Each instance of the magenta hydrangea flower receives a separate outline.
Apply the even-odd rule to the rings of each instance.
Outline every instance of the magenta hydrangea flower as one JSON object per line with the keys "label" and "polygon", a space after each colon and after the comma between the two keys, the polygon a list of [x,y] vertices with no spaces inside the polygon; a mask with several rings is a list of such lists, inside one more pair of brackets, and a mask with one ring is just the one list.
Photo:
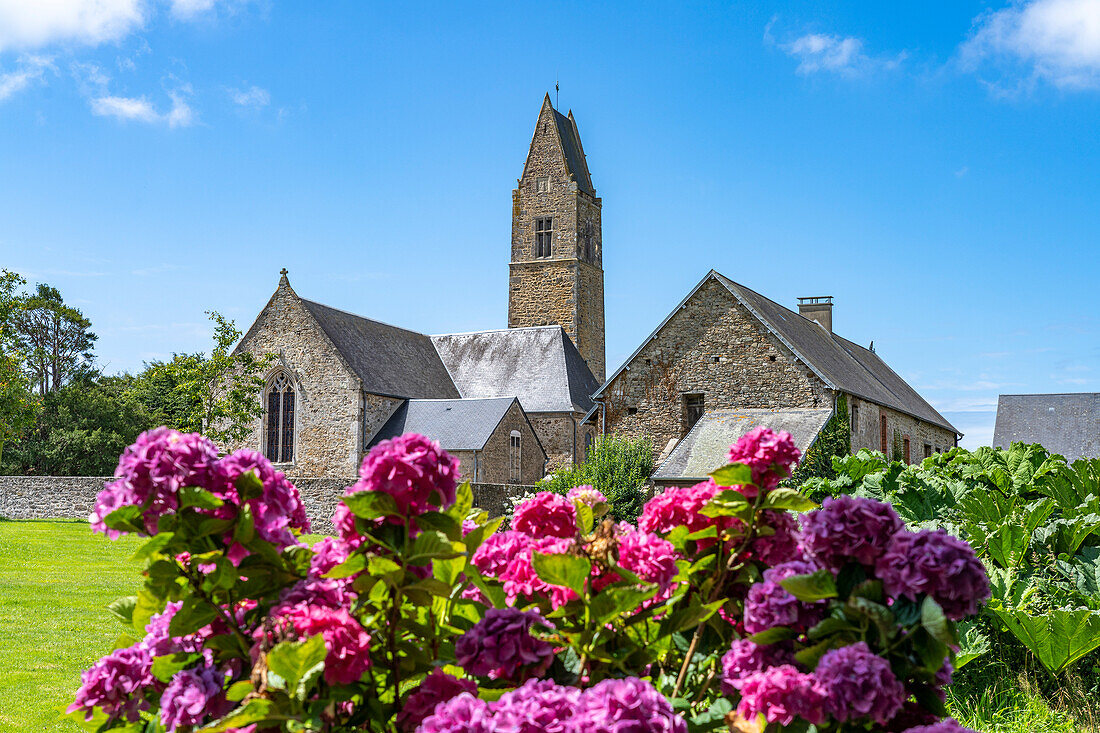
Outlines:
{"label": "magenta hydrangea flower", "polygon": [[790,726],[797,716],[815,725],[821,724],[824,719],[824,694],[817,684],[813,675],[801,672],[788,663],[750,674],[739,681],[740,702],[736,712],[743,718],[752,720],[762,713],[767,722]]}
{"label": "magenta hydrangea flower", "polygon": [[978,732],[964,727],[955,720],[948,718],[941,721],[927,725],[916,726],[908,729],[905,733],[978,733]]}
{"label": "magenta hydrangea flower", "polygon": [[778,644],[768,645],[759,645],[748,639],[733,640],[730,650],[722,657],[723,670],[722,689],[726,695],[734,695],[739,691],[742,680],[752,674],[786,664],[792,666],[795,662],[793,653],[788,646]]}
{"label": "magenta hydrangea flower", "polygon": [[371,665],[369,650],[371,637],[355,618],[350,615],[346,608],[332,608],[301,603],[286,610],[283,616],[301,638],[305,638],[319,634],[323,636],[326,650],[324,679],[331,684],[349,684],[359,679]]}
{"label": "magenta hydrangea flower", "polygon": [[668,589],[677,573],[676,561],[679,557],[672,543],[651,532],[643,532],[635,530],[631,527],[618,537],[618,564],[637,575],[645,581],[658,584],[662,590]]}
{"label": "magenta hydrangea flower", "polygon": [[74,702],[68,707],[67,712],[85,711],[85,720],[92,720],[94,708],[99,708],[111,719],[124,718],[131,722],[138,720],[140,711],[148,709],[149,703],[141,696],[145,689],[153,686],[156,681],[151,672],[152,658],[148,650],[139,645],[127,648],[117,649],[99,660],[82,673],[82,684],[78,691]]}
{"label": "magenta hydrangea flower", "polygon": [[310,576],[283,590],[280,594],[278,603],[271,611],[272,616],[281,616],[289,612],[292,607],[302,604],[336,609],[341,608],[350,608],[356,597],[350,588],[350,579],[329,579]]}
{"label": "magenta hydrangea flower", "polygon": [[351,548],[338,537],[325,537],[312,546],[313,557],[311,558],[310,569],[311,574],[319,576],[323,575],[347,560],[351,552]]}
{"label": "magenta hydrangea flower", "polygon": [[540,676],[547,670],[553,659],[553,644],[532,637],[531,630],[535,625],[552,628],[552,624],[536,612],[506,608],[487,610],[484,617],[460,638],[455,643],[456,663],[471,674],[516,682]]}
{"label": "magenta hydrangea flower", "polygon": [[407,516],[415,515],[431,510],[447,508],[455,502],[459,462],[442,449],[438,443],[422,435],[411,433],[379,442],[365,457],[359,471],[360,479],[350,491],[379,491],[392,495],[397,505],[399,514]]}
{"label": "magenta hydrangea flower", "polygon": [[638,521],[638,528],[643,531],[665,534],[678,526],[687,526],[690,532],[702,530],[716,521],[699,513],[720,490],[713,481],[709,480],[690,487],[666,489],[663,493],[649,500],[644,507]]}
{"label": "magenta hydrangea flower", "polygon": [[533,542],[532,538],[525,534],[514,530],[494,533],[485,539],[475,552],[472,558],[472,563],[485,575],[500,577],[507,569],[512,560],[519,554],[528,548]]}
{"label": "magenta hydrangea flower", "polygon": [[826,697],[826,709],[840,722],[864,718],[869,718],[882,726],[897,714],[908,696],[903,685],[894,675],[887,661],[871,652],[866,643],[861,641],[855,644],[831,650],[822,657],[813,673]]}
{"label": "magenta hydrangea flower", "polygon": [[922,593],[932,597],[941,607],[948,618],[958,620],[977,613],[979,605],[990,598],[990,587],[988,575],[969,544],[938,529],[897,533],[876,565],[876,573],[883,582],[886,592],[894,597],[903,596],[916,600]]}
{"label": "magenta hydrangea flower", "polygon": [[571,538],[577,535],[576,516],[576,508],[571,499],[548,492],[542,492],[518,505],[515,509],[512,521],[512,529],[535,538],[552,537]]}
{"label": "magenta hydrangea flower", "polygon": [[448,701],[462,693],[477,695],[477,685],[471,680],[458,678],[445,672],[439,668],[435,668],[425,678],[417,688],[406,699],[397,717],[396,722],[399,728],[407,733],[415,730],[419,724],[433,712],[438,704]]}
{"label": "magenta hydrangea flower", "polygon": [[257,535],[284,548],[297,542],[288,529],[296,529],[302,532],[310,532],[310,524],[298,491],[282,472],[276,471],[268,459],[257,451],[239,450],[223,458],[220,463],[228,482],[226,491],[214,493],[236,504],[241,504],[235,485],[236,480],[251,470],[260,480],[263,487],[261,496],[246,500],[253,514]]}
{"label": "magenta hydrangea flower", "polygon": [[164,611],[160,613],[152,615],[145,627],[146,635],[138,645],[148,651],[151,657],[156,657],[181,652],[190,653],[200,651],[202,642],[194,635],[190,635],[182,637],[172,637],[169,632],[169,626],[174,615],[182,606],[182,602],[168,602]]}
{"label": "magenta hydrangea flower", "polygon": [[803,632],[816,624],[823,617],[824,609],[823,604],[816,602],[812,604],[801,602],[773,579],[754,584],[750,589],[744,603],[744,626],[747,633],[754,634],[776,627],[787,626]]}
{"label": "magenta hydrangea flower", "polygon": [[506,694],[493,706],[493,731],[508,731],[515,733],[571,733],[576,730],[573,718],[582,693],[578,688],[558,685],[551,680],[529,680],[520,687]]}
{"label": "magenta hydrangea flower", "polygon": [[599,503],[609,504],[607,497],[590,485],[580,485],[570,489],[566,494],[566,498],[570,500],[578,500],[592,508]]}
{"label": "magenta hydrangea flower", "polygon": [[160,719],[170,733],[180,726],[193,726],[202,723],[204,719],[216,719],[232,708],[232,704],[227,702],[223,693],[225,673],[212,666],[182,670],[173,676],[161,697]]}
{"label": "magenta hydrangea flower", "polygon": [[[514,604],[518,598],[532,598],[538,595],[548,595],[554,608],[559,607],[578,596],[571,589],[561,586],[549,585],[538,576],[533,566],[533,553],[550,554],[567,554],[575,548],[575,541],[570,538],[547,537],[540,540],[535,540],[513,531],[510,536],[496,543],[483,555],[479,555],[481,548],[475,554],[475,564],[487,574],[494,574],[501,580],[508,604]],[[502,557],[502,551],[508,549],[515,552],[509,557]],[[517,540],[516,535],[526,539]]]}
{"label": "magenta hydrangea flower", "polygon": [[188,486],[210,488],[224,485],[224,477],[218,458],[218,450],[211,441],[197,433],[186,434],[163,427],[141,433],[133,444],[126,448],[115,471],[116,480],[108,485],[99,495],[90,518],[93,530],[107,533],[113,539],[119,535],[105,526],[104,521],[111,512],[127,505],[146,507],[142,514],[147,534],[155,534],[158,517],[178,509],[178,489]]}
{"label": "magenta hydrangea flower", "polygon": [[890,504],[863,498],[845,496],[825,499],[821,508],[803,516],[800,538],[804,551],[824,567],[837,571],[851,560],[871,568],[885,552],[894,534],[903,529],[904,525]]}
{"label": "magenta hydrangea flower", "polygon": [[572,730],[578,733],[594,732],[605,733],[686,733],[687,725],[683,718],[675,713],[670,703],[647,681],[632,677],[621,679],[606,679],[586,690],[580,695],[574,715]]}
{"label": "magenta hydrangea flower", "polygon": [[448,701],[437,705],[432,714],[425,718],[417,730],[420,733],[491,733],[495,730],[492,724],[493,713],[488,703],[468,693],[461,693]]}
{"label": "magenta hydrangea flower", "polygon": [[790,434],[784,431],[776,432],[762,426],[754,429],[739,439],[735,445],[731,446],[728,457],[729,463],[739,463],[747,465],[752,469],[752,480],[756,487],[743,487],[743,493],[750,499],[755,499],[758,488],[766,491],[775,488],[781,480],[789,476],[800,459],[801,455]]}
{"label": "magenta hydrangea flower", "polygon": [[750,550],[752,554],[757,560],[766,565],[774,565],[802,558],[802,552],[798,540],[798,525],[795,519],[789,512],[767,510],[762,513],[763,524],[770,527],[774,530],[774,534],[756,537],[753,541]]}

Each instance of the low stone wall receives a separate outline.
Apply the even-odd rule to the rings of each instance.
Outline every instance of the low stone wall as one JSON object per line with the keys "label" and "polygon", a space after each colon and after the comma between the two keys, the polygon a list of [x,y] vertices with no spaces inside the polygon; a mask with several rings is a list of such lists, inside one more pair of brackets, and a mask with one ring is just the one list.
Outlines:
{"label": "low stone wall", "polygon": [[[86,519],[92,510],[96,496],[113,477],[0,476],[0,517],[8,519],[62,519],[73,518]],[[327,534],[332,532],[331,518],[342,494],[356,479],[313,477],[289,478],[298,488],[314,531]],[[511,508],[509,497],[533,491],[533,487],[503,484],[473,484],[475,504],[495,516],[510,514]]]}

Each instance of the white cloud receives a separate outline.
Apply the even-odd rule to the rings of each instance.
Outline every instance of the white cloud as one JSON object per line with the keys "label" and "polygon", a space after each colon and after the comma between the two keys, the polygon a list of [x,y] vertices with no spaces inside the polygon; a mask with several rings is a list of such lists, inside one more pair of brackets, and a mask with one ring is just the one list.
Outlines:
{"label": "white cloud", "polygon": [[171,12],[174,17],[184,20],[193,20],[201,16],[210,14],[218,9],[234,12],[250,0],[170,0]]}
{"label": "white cloud", "polygon": [[[907,55],[902,53],[894,57],[874,57],[864,53],[864,40],[851,36],[844,37],[826,34],[812,33],[801,36],[790,42],[779,44],[779,48],[799,62],[796,72],[802,75],[808,75],[820,72],[827,72],[851,76],[878,70],[895,69]],[[770,43],[772,22],[768,24],[765,33],[765,42]]]}
{"label": "white cloud", "polygon": [[38,48],[55,42],[73,42],[90,45],[117,40],[143,25],[145,21],[145,0],[0,0],[0,50]]}
{"label": "white cloud", "polygon": [[1024,71],[1014,84],[993,83],[990,88],[1002,93],[1028,87],[1041,80],[1066,89],[1100,88],[1100,0],[1030,0],[1016,3],[1001,10],[986,13],[975,19],[973,34],[959,49],[964,65],[977,71],[986,61],[998,65],[1007,72]]}
{"label": "white cloud", "polygon": [[47,69],[53,68],[49,58],[38,56],[23,56],[13,71],[0,73],[0,102],[3,102],[17,93],[25,89],[37,80],[41,79]]}
{"label": "white cloud", "polygon": [[169,93],[172,105],[168,112],[160,113],[146,97],[99,96],[90,100],[92,113],[99,116],[113,117],[117,119],[154,124],[160,123],[172,128],[189,126],[194,121],[194,114],[185,97],[183,91],[174,91]]}
{"label": "white cloud", "polygon": [[249,107],[257,109],[267,106],[270,102],[270,96],[269,91],[254,85],[246,90],[242,90],[233,88],[228,90],[231,97],[235,104],[244,107]]}

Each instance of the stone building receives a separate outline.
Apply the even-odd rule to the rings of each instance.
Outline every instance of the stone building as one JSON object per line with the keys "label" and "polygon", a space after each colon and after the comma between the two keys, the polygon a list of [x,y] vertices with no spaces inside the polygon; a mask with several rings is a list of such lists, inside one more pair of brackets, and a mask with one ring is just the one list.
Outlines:
{"label": "stone building", "polygon": [[872,351],[832,333],[832,298],[803,298],[796,313],[711,270],[629,358],[594,394],[597,404],[589,417],[600,421],[602,431],[651,438],[659,464],[656,476],[668,483],[698,479],[724,463],[728,446],[757,423],[778,429],[793,425],[810,437],[802,447],[808,447],[836,408],[839,396],[845,396],[850,417],[852,449],[870,448],[914,462],[955,445],[959,432]]}
{"label": "stone building", "polygon": [[[595,194],[575,119],[553,109],[548,94],[543,101],[524,168],[513,193],[508,329],[430,336],[385,324],[298,297],[283,270],[278,288],[237,347],[256,354],[273,353],[279,358],[266,380],[263,415],[243,445],[264,451],[282,470],[297,476],[353,476],[367,448],[400,427],[429,435],[462,455],[467,476],[489,483],[531,483],[558,466],[582,460],[595,434],[595,424],[583,420],[594,404],[591,398],[604,374],[604,308],[600,200]],[[459,415],[470,422],[471,435],[458,437]]]}

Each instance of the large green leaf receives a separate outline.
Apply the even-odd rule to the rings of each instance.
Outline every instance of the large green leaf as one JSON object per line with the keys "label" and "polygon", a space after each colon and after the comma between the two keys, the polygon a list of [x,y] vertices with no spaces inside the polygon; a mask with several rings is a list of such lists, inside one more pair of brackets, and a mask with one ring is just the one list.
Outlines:
{"label": "large green leaf", "polygon": [[585,581],[591,573],[592,565],[590,561],[585,558],[566,554],[546,554],[535,552],[532,556],[533,566],[539,578],[548,584],[570,588],[579,594],[583,594]]}
{"label": "large green leaf", "polygon": [[761,505],[762,509],[783,509],[798,512],[806,512],[819,506],[813,500],[797,491],[785,488],[776,488],[766,494]]}
{"label": "large green leaf", "polygon": [[988,637],[981,631],[978,621],[965,621],[959,623],[959,649],[956,653],[954,664],[955,671],[960,669],[968,663],[989,653],[992,649]]}
{"label": "large green leaf", "polygon": [[1083,595],[1096,599],[1100,599],[1100,547],[1090,547],[1080,548],[1080,553],[1070,561],[1060,560],[1056,561],[1056,567],[1067,579],[1071,580],[1078,591]]}
{"label": "large green leaf", "polygon": [[347,495],[342,498],[343,503],[358,517],[369,520],[376,519],[380,517],[399,514],[395,499],[389,494],[378,491],[361,491]]}
{"label": "large green leaf", "polygon": [[797,599],[804,602],[811,602],[824,599],[837,597],[837,589],[835,580],[831,572],[827,570],[820,570],[811,574],[797,575],[781,580],[780,584]]}
{"label": "large green leaf", "polygon": [[752,471],[751,467],[745,464],[737,463],[733,463],[722,467],[711,473],[710,475],[717,485],[725,487],[739,485],[748,485],[752,484]]}
{"label": "large green leaf", "polygon": [[986,536],[988,551],[991,557],[1004,568],[1018,568],[1025,558],[1031,539],[1031,535],[1024,526],[1013,523],[1008,523],[1000,526]]}
{"label": "large green leaf", "polygon": [[277,644],[268,652],[266,657],[269,670],[280,676],[285,682],[286,688],[289,693],[301,699],[311,683],[317,678],[322,670],[326,652],[324,637],[319,633],[304,641],[288,641]]}
{"label": "large green leaf", "polygon": [[1041,616],[1035,616],[1018,609],[993,609],[994,613],[1006,624],[1009,629],[1040,661],[1050,672],[1058,672],[1100,646],[1100,612],[1081,609],[1072,611],[1059,609],[1046,612]]}

